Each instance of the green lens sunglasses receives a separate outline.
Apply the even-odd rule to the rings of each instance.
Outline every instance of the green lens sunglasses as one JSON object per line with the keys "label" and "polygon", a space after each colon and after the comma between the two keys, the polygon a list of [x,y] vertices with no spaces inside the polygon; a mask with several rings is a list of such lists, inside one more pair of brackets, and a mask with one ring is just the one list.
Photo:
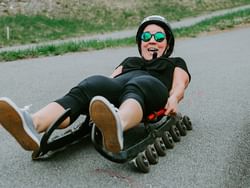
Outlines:
{"label": "green lens sunglasses", "polygon": [[141,36],[141,40],[145,42],[147,42],[151,40],[152,36],[154,36],[154,40],[158,42],[162,42],[166,37],[166,35],[162,32],[157,32],[154,34],[153,34],[149,32],[143,32]]}

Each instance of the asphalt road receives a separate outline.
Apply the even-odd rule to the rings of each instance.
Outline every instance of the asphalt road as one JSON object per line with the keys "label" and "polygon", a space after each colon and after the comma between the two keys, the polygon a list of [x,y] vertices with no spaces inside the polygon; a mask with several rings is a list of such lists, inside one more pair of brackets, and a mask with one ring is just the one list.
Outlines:
{"label": "asphalt road", "polygon": [[[250,99],[250,65],[249,60],[250,28],[245,28],[222,33],[177,41],[174,55],[183,57],[187,61],[192,77],[192,81],[180,106],[180,112],[189,115],[193,123],[194,130],[188,133],[187,137],[182,137],[182,141],[172,150],[168,150],[167,156],[161,157],[159,163],[153,166],[149,174],[139,173],[128,164],[117,164],[109,161],[99,155],[88,140],[73,146],[53,156],[49,160],[35,162],[31,160],[31,153],[24,151],[4,129],[0,127],[0,170],[0,187],[23,187],[27,188],[40,187],[54,188],[83,187],[159,187],[180,188],[184,187],[191,188],[245,188],[250,187]],[[69,89],[85,77],[94,74],[101,74],[108,75],[121,60],[128,56],[138,55],[136,48],[118,48],[89,52],[69,54],[61,56],[26,60],[4,63],[0,63],[0,96],[8,96],[20,106],[33,104],[30,112],[34,112],[49,102],[54,100],[66,93]]]}

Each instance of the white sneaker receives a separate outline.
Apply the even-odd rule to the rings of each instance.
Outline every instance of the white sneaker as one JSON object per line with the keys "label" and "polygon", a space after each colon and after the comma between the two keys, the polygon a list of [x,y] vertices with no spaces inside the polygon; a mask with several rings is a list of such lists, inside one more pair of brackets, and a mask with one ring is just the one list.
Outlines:
{"label": "white sneaker", "polygon": [[8,98],[2,97],[4,98],[0,98],[0,123],[17,141],[25,150],[30,150],[34,151],[39,149],[40,145],[40,136],[35,129],[31,116],[26,110],[18,108],[14,102],[13,102]]}
{"label": "white sneaker", "polygon": [[97,96],[92,99],[90,103],[89,110],[90,116],[96,127],[101,131],[103,139],[104,146],[106,150],[111,151],[109,152],[117,153],[123,149],[123,132],[120,119],[118,113],[117,114],[118,109],[117,109],[105,98],[101,96]]}

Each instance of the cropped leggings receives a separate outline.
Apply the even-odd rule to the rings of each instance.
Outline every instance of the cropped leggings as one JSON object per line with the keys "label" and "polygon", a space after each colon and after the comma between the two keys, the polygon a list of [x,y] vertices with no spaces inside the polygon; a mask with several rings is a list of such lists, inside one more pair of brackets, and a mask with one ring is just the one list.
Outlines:
{"label": "cropped leggings", "polygon": [[162,82],[145,72],[137,71],[133,71],[123,74],[115,78],[111,78],[104,76],[99,75],[91,76],[85,79],[76,86],[71,89],[66,95],[59,99],[54,102],[58,103],[65,109],[71,108],[70,121],[72,124],[81,114],[85,114],[85,115],[89,113],[89,104],[92,98],[98,95],[102,96],[106,98],[113,104],[117,107],[123,102],[127,99],[134,99],[139,102],[143,110],[144,117],[151,113],[160,109],[164,107],[167,101],[168,97],[168,90]]}

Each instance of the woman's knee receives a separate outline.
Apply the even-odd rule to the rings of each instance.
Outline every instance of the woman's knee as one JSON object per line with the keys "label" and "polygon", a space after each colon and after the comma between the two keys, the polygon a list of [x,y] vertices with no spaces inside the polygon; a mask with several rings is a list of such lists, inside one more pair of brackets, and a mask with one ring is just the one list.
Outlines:
{"label": "woman's knee", "polygon": [[145,114],[150,113],[153,111],[158,110],[163,106],[164,106],[168,98],[168,90],[166,86],[157,79],[151,76],[141,76],[136,78],[129,81],[126,85],[124,93],[123,100],[129,98],[133,98],[137,100],[141,105],[143,107]]}
{"label": "woman's knee", "polygon": [[104,82],[104,80],[108,79],[110,78],[100,75],[95,75],[91,76],[81,81],[78,85],[80,87],[84,87],[92,85],[96,85],[100,84]]}
{"label": "woman's knee", "polygon": [[134,90],[139,90],[146,96],[157,96],[159,93],[161,97],[163,94],[164,96],[168,96],[168,88],[159,80],[151,76],[147,75],[143,76],[140,76],[130,80],[126,85],[128,87],[136,89]]}

